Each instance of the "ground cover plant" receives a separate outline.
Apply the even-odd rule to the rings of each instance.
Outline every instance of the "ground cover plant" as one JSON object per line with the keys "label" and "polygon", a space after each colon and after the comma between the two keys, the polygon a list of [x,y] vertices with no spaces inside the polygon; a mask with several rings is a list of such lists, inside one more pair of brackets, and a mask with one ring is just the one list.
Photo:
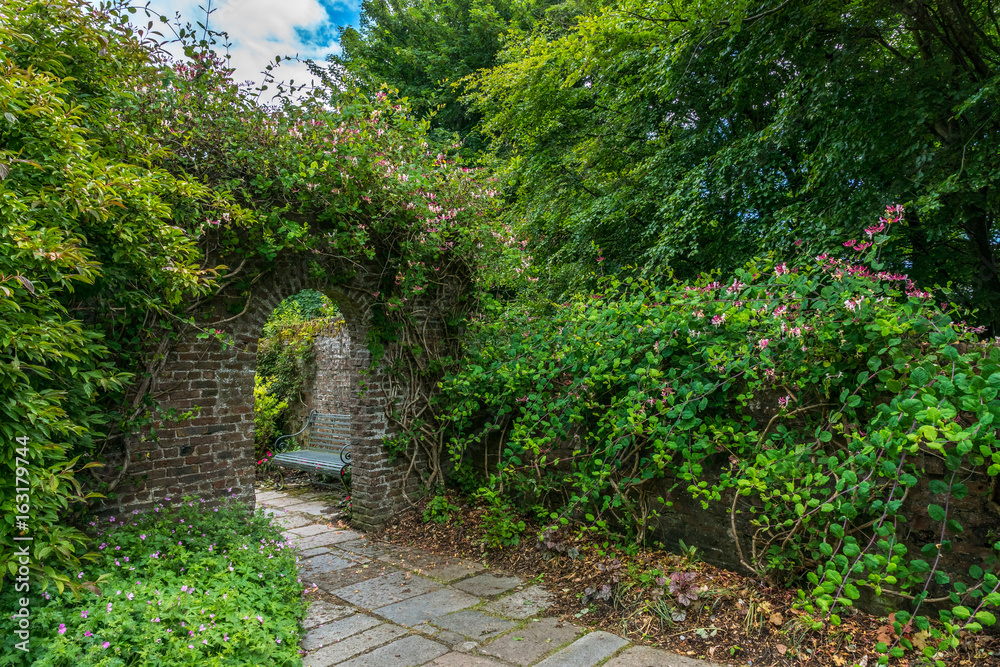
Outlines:
{"label": "ground cover plant", "polygon": [[[173,503],[168,499],[147,513],[95,519],[87,527],[98,555],[94,562],[83,565],[73,577],[79,585],[75,593],[50,586],[41,596],[32,596],[31,651],[28,655],[14,648],[15,636],[5,637],[0,652],[0,663],[14,665],[55,666],[260,665],[299,665],[299,624],[305,610],[302,600],[303,587],[297,576],[296,556],[269,518],[235,503],[211,508],[196,498]],[[0,594],[4,609],[15,609],[16,591],[8,585]]]}
{"label": "ground cover plant", "polygon": [[[954,505],[968,494],[968,484],[992,480],[1000,471],[994,420],[1000,415],[1000,348],[986,342],[905,275],[887,271],[878,254],[903,210],[894,207],[843,244],[841,254],[812,253],[807,242],[790,262],[767,256],[753,261],[723,282],[714,273],[692,281],[667,281],[665,288],[643,280],[610,278],[554,309],[536,305],[508,311],[484,328],[464,370],[449,380],[452,455],[460,466],[491,457],[492,491],[531,505],[554,526],[574,524],[631,534],[640,544],[663,507],[671,485],[708,504],[727,503],[741,565],[773,581],[797,582],[800,608],[814,615],[814,625],[837,624],[866,590],[895,607],[896,634],[880,648],[895,657],[914,645],[902,630],[911,626],[931,637],[922,652],[929,661],[957,643],[959,634],[994,625],[1000,594],[995,545],[983,540],[971,563],[945,568],[953,542],[964,530]],[[903,510],[909,493],[928,489],[930,502]],[[747,514],[755,530],[743,540],[734,526]],[[932,529],[911,529],[916,520],[931,522]],[[929,608],[930,597],[946,608]]]}

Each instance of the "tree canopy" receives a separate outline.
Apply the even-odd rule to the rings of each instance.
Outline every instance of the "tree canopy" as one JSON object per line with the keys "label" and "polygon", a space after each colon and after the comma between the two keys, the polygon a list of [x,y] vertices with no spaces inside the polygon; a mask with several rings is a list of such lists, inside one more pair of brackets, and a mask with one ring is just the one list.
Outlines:
{"label": "tree canopy", "polygon": [[906,223],[895,228],[887,260],[926,282],[959,285],[956,297],[995,326],[1000,316],[1000,289],[996,260],[1000,121],[996,100],[1000,44],[995,6],[984,0],[950,0],[888,3],[859,1],[661,3],[627,0],[604,4],[570,24],[542,23],[522,39],[510,39],[497,67],[474,74],[465,98],[481,115],[509,192],[509,219],[517,222],[547,254],[552,270],[576,274],[567,265],[594,261],[598,245],[612,265],[640,264],[653,274],[667,267],[689,274],[716,267],[732,268],[762,248],[783,248],[801,238],[818,240],[831,249],[848,240],[857,223],[892,202],[907,206]]}
{"label": "tree canopy", "polygon": [[457,83],[464,77],[496,64],[495,59],[503,44],[503,36],[510,30],[525,30],[535,23],[550,0],[363,0],[358,29],[349,26],[341,27],[339,41],[343,53],[330,57],[334,78],[347,85],[359,85],[373,93],[384,83],[398,90],[410,103],[416,112],[424,114],[435,112],[433,123],[436,128],[458,133],[474,150],[482,148],[476,127],[481,117],[458,101]]}

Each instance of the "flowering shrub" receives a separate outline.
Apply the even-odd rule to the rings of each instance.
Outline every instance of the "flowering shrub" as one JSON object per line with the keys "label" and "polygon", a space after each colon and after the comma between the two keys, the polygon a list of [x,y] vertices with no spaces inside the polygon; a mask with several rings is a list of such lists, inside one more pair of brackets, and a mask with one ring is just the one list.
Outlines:
{"label": "flowering shrub", "polygon": [[[642,280],[603,279],[596,290],[547,311],[527,307],[483,328],[465,370],[446,381],[453,456],[461,461],[469,446],[497,442],[492,433],[502,433],[499,487],[534,501],[539,513],[563,524],[578,516],[590,528],[628,530],[641,540],[665,501],[653,480],[666,477],[706,504],[725,502],[733,514],[746,513],[757,528],[751,541],[735,545],[745,566],[762,574],[783,570],[804,584],[799,604],[822,622],[840,623],[838,613],[860,598],[863,587],[901,609],[893,618],[931,633],[939,641],[924,652],[928,657],[955,644],[958,633],[992,625],[1000,591],[995,558],[959,573],[943,571],[951,536],[962,530],[949,504],[966,495],[969,470],[984,479],[1000,474],[1000,454],[993,422],[1000,414],[1000,349],[985,343],[905,276],[880,264],[878,251],[901,212],[894,208],[842,257],[803,254],[791,260],[757,259],[723,282],[715,274],[661,288]],[[936,526],[927,545],[908,545],[904,499],[917,484],[928,486],[936,501],[916,510]],[[926,601],[932,592],[948,605],[931,627]],[[946,474],[933,476],[923,469],[925,460],[941,461]],[[909,640],[901,639],[884,650],[901,655]]]}
{"label": "flowering shrub", "polygon": [[[268,518],[236,506],[208,509],[200,501],[188,500],[173,509],[162,504],[146,515],[103,518],[92,523],[97,561],[81,568],[75,579],[83,585],[78,596],[49,589],[40,599],[32,598],[31,650],[27,659],[7,641],[0,649],[0,663],[41,666],[180,665],[300,665],[298,626],[304,611],[294,553]],[[0,597],[4,609],[15,609],[13,587],[6,587]]]}

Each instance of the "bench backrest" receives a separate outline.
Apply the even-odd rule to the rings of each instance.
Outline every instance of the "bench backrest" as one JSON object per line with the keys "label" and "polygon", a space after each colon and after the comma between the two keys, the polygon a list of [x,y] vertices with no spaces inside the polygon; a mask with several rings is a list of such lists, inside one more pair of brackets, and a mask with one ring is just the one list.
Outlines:
{"label": "bench backrest", "polygon": [[306,449],[320,449],[338,451],[350,443],[351,433],[350,417],[346,415],[323,413],[313,413],[310,420],[306,442]]}

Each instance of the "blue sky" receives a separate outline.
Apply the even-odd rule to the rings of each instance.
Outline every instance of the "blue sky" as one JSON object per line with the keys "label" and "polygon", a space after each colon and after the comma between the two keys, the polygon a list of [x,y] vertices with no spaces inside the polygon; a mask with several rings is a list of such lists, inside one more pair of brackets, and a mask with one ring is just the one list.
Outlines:
{"label": "blue sky", "polygon": [[[336,25],[357,24],[361,0],[212,0],[213,11],[210,27],[228,32],[232,43],[230,52],[237,79],[261,82],[261,71],[276,56],[298,56],[303,59],[323,60],[329,53],[339,53]],[[193,22],[203,20],[204,12],[197,8],[206,6],[208,0],[153,0],[151,8],[171,16],[179,11],[184,19]],[[303,82],[308,79],[307,69],[298,62],[282,63],[280,78]]]}

